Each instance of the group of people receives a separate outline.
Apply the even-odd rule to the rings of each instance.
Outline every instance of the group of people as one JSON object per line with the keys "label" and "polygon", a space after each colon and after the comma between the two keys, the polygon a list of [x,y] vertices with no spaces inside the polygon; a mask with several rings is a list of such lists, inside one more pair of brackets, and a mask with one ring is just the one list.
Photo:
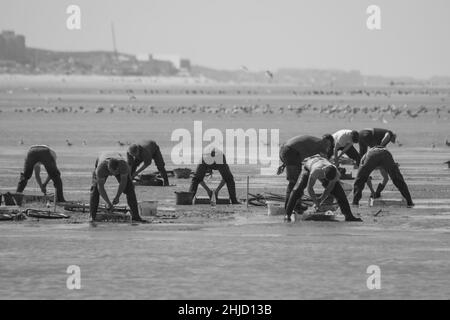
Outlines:
{"label": "group of people", "polygon": [[[353,189],[353,205],[357,206],[362,196],[362,192],[367,182],[371,192],[371,197],[379,198],[390,177],[395,185],[406,200],[408,208],[414,206],[411,195],[397,164],[386,147],[391,142],[396,143],[396,134],[389,130],[377,128],[359,131],[344,129],[332,134],[326,134],[321,138],[306,135],[290,138],[280,149],[280,159],[282,163],[277,173],[281,174],[286,168],[286,177],[288,181],[285,206],[286,212],[285,221],[291,221],[291,216],[294,210],[301,214],[305,208],[297,203],[303,195],[306,188],[317,209],[319,208],[330,195],[335,197],[346,221],[361,221],[361,219],[354,216],[346,195],[340,183],[339,161],[344,153],[355,162],[355,166],[358,170]],[[380,170],[384,181],[378,185],[376,192],[373,188],[371,174],[376,169]],[[319,198],[315,193],[314,188],[316,181],[320,181],[325,190]],[[359,144],[359,152],[355,149],[354,144]]]}
{"label": "group of people", "polygon": [[[147,168],[154,161],[159,172],[163,179],[163,186],[170,186],[164,160],[158,144],[150,139],[138,143],[130,145],[125,156],[116,152],[104,152],[99,155],[95,162],[90,192],[90,213],[92,220],[95,220],[99,204],[100,196],[104,200],[109,211],[119,203],[121,195],[125,194],[133,222],[147,222],[140,217],[133,179]],[[34,145],[29,149],[25,159],[24,167],[16,191],[22,193],[34,171],[37,182],[42,192],[46,195],[46,187],[51,179],[54,184],[57,202],[66,202],[64,196],[61,175],[56,163],[56,152],[46,145]],[[203,181],[207,173],[218,169],[223,179],[215,192],[216,198],[220,189],[226,184],[230,198],[232,204],[239,204],[237,198],[234,178],[228,165],[224,154],[215,154],[219,152],[213,149],[208,154],[204,154],[201,162],[197,167],[191,182],[190,191],[195,194],[199,185],[202,185],[211,197],[212,192]],[[119,184],[115,197],[111,201],[105,189],[105,184],[108,176],[114,176]],[[47,178],[43,183],[40,176],[41,166],[44,166],[48,174]],[[215,159],[220,156],[221,161],[208,161],[211,159]]]}
{"label": "group of people", "polygon": [[[286,192],[286,220],[289,222],[294,209],[301,214],[305,208],[301,204],[299,209],[297,203],[306,189],[318,209],[331,194],[336,198],[342,213],[347,221],[362,221],[353,215],[346,195],[340,183],[339,161],[344,154],[355,161],[355,165],[359,168],[353,190],[353,204],[358,205],[365,185],[367,182],[374,198],[379,197],[390,177],[410,206],[414,206],[407,186],[400,171],[391,154],[386,148],[387,143],[396,142],[396,135],[390,130],[376,128],[359,131],[349,130],[340,130],[333,134],[326,134],[321,138],[310,136],[297,136],[287,141],[280,149],[280,158],[282,165],[278,170],[279,175],[286,169],[288,184]],[[90,216],[95,220],[100,198],[104,200],[108,209],[112,210],[119,202],[121,195],[125,194],[133,221],[147,222],[140,217],[133,179],[154,162],[163,179],[163,185],[168,187],[169,181],[161,151],[157,143],[151,140],[147,140],[130,145],[125,156],[120,153],[104,152],[95,161],[90,192]],[[54,184],[57,202],[65,202],[61,174],[56,164],[56,152],[46,145],[34,145],[28,151],[17,188],[17,192],[23,192],[34,170],[37,182],[42,192],[46,195],[46,187],[51,179]],[[189,190],[195,196],[199,185],[203,186],[211,198],[213,192],[204,183],[205,176],[213,170],[218,170],[222,177],[219,187],[214,191],[216,196],[221,187],[226,184],[231,204],[239,204],[236,194],[235,181],[222,150],[212,149],[203,155],[192,178]],[[115,197],[111,201],[105,189],[105,184],[108,176],[114,176],[119,184]],[[379,169],[385,179],[378,186],[376,192],[373,188],[370,175],[375,169]],[[325,189],[319,198],[315,193],[313,187],[319,180]],[[49,174],[43,183],[40,175],[41,164]],[[359,153],[353,146],[359,142]]]}

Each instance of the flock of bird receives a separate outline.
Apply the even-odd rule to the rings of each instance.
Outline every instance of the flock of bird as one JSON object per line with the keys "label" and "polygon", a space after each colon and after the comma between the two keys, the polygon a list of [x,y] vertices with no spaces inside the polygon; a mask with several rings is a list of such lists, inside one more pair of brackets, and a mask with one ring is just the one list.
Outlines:
{"label": "flock of bird", "polygon": [[[117,144],[120,146],[127,146],[131,145],[131,142],[127,141],[128,142],[117,141]],[[71,147],[75,144],[68,139],[65,140],[67,146],[70,147]],[[23,139],[20,139],[18,144],[20,145],[24,145],[25,143]],[[87,146],[87,142],[86,140],[82,140],[82,143],[80,143],[84,146]]]}
{"label": "flock of bird", "polygon": [[[127,141],[128,142],[117,141],[117,144],[122,147],[131,145],[131,142]],[[71,148],[74,144],[68,139],[65,140],[67,146]],[[448,147],[450,147],[450,143],[447,138],[444,144]],[[20,139],[19,144],[19,145],[23,145],[25,144],[23,139]],[[83,146],[87,146],[87,141],[83,139],[82,144]],[[434,149],[436,147],[436,143],[432,143],[430,147]],[[399,142],[398,141],[398,146],[400,147],[403,145]],[[444,162],[449,164],[449,169],[450,167],[450,161],[446,162]]]}
{"label": "flock of bird", "polygon": [[393,104],[389,104],[385,106],[378,105],[370,106],[352,106],[349,104],[334,104],[320,105],[308,103],[299,105],[273,106],[268,103],[264,104],[254,103],[256,104],[230,105],[196,105],[198,104],[164,107],[160,107],[130,104],[126,105],[122,105],[110,104],[109,106],[87,107],[82,106],[74,107],[70,106],[40,107],[16,108],[13,112],[26,113],[69,113],[73,114],[80,113],[117,113],[146,114],[150,115],[163,114],[282,114],[287,113],[299,115],[305,112],[325,114],[329,117],[348,118],[351,122],[356,115],[364,115],[375,121],[380,119],[384,124],[388,122],[387,117],[396,118],[401,116],[414,119],[422,115],[433,115],[439,118],[445,114],[450,115],[450,109],[445,106],[438,106],[430,107],[422,106],[412,109],[406,104],[402,106],[397,106]]}

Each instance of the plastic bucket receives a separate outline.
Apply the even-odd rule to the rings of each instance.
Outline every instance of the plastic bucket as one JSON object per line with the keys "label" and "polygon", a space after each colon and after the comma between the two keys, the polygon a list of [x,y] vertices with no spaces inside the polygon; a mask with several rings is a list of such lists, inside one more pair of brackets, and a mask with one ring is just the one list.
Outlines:
{"label": "plastic bucket", "polygon": [[194,194],[193,192],[175,192],[176,196],[176,205],[192,205]]}
{"label": "plastic bucket", "polygon": [[13,206],[18,205],[16,206],[21,206],[23,201],[24,195],[20,193],[8,193],[10,192],[3,194],[5,205],[9,206]]}
{"label": "plastic bucket", "polygon": [[154,216],[158,213],[157,212],[158,201],[143,201],[139,203],[140,215],[143,216]]}
{"label": "plastic bucket", "polygon": [[268,201],[266,202],[268,210],[268,215],[274,216],[277,215],[285,215],[285,212],[284,203],[275,201]]}

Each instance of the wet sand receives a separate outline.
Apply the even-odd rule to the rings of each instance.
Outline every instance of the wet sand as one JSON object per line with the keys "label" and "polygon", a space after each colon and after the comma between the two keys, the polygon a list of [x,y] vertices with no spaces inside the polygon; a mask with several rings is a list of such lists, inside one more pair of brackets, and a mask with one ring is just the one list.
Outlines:
{"label": "wet sand", "polygon": [[[425,103],[432,110],[439,106],[443,109],[440,117],[431,111],[416,118],[386,116],[387,124],[360,113],[353,118],[308,112],[297,116],[287,113],[242,115],[224,114],[208,114],[64,113],[28,113],[25,108],[84,105],[91,111],[100,106],[109,106],[111,102],[140,105],[151,103],[161,109],[180,104],[189,105],[209,100],[226,105],[230,103],[230,97],[216,96],[206,98],[190,95],[137,97],[138,101],[130,101],[124,93],[120,98],[95,93],[88,95],[71,88],[42,89],[43,84],[26,83],[34,93],[19,93],[19,85],[2,82],[0,89],[0,192],[14,191],[28,145],[45,143],[54,147],[57,152],[67,199],[87,201],[91,174],[97,153],[102,150],[125,150],[116,143],[151,137],[161,145],[168,169],[173,169],[169,154],[174,143],[170,141],[170,133],[177,128],[193,129],[193,120],[202,120],[204,128],[280,128],[280,141],[298,134],[320,135],[343,128],[387,127],[396,130],[403,145],[389,147],[399,164],[417,205],[414,209],[407,209],[399,201],[400,195],[390,181],[383,194],[389,205],[367,206],[367,187],[359,208],[352,209],[363,218],[364,223],[344,223],[341,215],[338,222],[312,222],[300,221],[285,225],[280,216],[268,216],[265,208],[238,206],[175,206],[174,191],[187,190],[189,180],[171,179],[172,187],[136,187],[139,200],[158,200],[161,218],[148,225],[132,225],[120,223],[100,223],[95,227],[89,224],[87,214],[73,214],[68,221],[46,221],[31,219],[21,222],[0,222],[0,299],[36,298],[69,299],[73,298],[152,299],[334,299],[449,298],[450,243],[450,171],[443,162],[450,159],[450,149],[444,144],[449,135],[447,114],[449,97],[445,89],[441,95],[371,98],[355,102],[353,98],[313,97],[317,105],[330,103],[380,105],[409,103],[413,109]],[[250,192],[255,193],[266,191],[283,194],[286,183],[284,176],[260,176],[257,165],[232,165],[239,197],[245,199],[245,178],[250,175]],[[273,95],[267,93],[254,96],[232,96],[232,103],[250,104],[255,103],[285,106],[289,103],[302,105],[311,98]],[[81,266],[82,290],[71,291],[66,288],[66,270],[69,265]],[[366,285],[368,265],[378,265],[381,269],[382,290],[369,290]],[[36,182],[31,178],[26,193],[38,193]],[[42,99],[37,96],[49,94],[61,99]],[[112,194],[116,186],[110,180],[107,190]],[[216,173],[210,183],[214,185],[220,182]],[[70,147],[64,143],[67,138],[74,144]],[[17,145],[21,138],[25,145]]]}

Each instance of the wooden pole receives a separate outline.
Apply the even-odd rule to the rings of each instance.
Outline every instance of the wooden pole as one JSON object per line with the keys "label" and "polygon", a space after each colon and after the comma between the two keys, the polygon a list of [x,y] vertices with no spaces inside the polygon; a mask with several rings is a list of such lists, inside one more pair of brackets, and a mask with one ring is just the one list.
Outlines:
{"label": "wooden pole", "polygon": [[54,213],[56,213],[56,198],[57,200],[56,195],[56,190],[55,188],[54,197]]}
{"label": "wooden pole", "polygon": [[247,176],[246,192],[246,207],[248,210],[249,192],[249,176]]}

